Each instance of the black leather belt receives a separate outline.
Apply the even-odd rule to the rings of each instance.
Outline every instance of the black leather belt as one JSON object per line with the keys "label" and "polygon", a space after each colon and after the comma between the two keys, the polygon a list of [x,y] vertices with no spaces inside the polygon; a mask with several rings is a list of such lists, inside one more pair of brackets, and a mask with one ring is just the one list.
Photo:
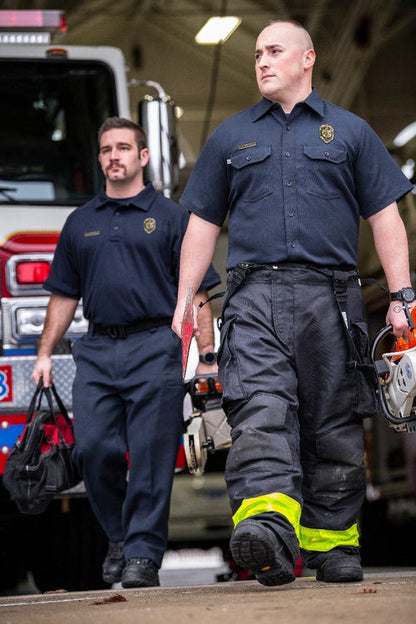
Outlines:
{"label": "black leather belt", "polygon": [[158,327],[171,325],[173,319],[166,317],[164,318],[141,320],[128,325],[118,325],[108,326],[98,323],[90,323],[90,328],[93,335],[106,335],[113,339],[124,339],[129,335],[137,333]]}

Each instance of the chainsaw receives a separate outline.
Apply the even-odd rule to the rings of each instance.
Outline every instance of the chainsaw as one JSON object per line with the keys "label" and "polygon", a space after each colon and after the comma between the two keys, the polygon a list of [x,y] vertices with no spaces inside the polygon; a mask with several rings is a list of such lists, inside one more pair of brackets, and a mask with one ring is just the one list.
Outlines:
{"label": "chainsaw", "polygon": [[201,375],[193,377],[186,385],[186,390],[191,396],[193,411],[185,423],[186,430],[183,436],[184,451],[189,472],[203,474],[208,456],[216,451],[229,448],[231,444],[230,428],[227,422],[225,413],[221,407],[222,389],[216,376]]}
{"label": "chainsaw", "polygon": [[[385,326],[375,337],[371,350],[371,358],[376,370],[378,383],[378,396],[381,413],[396,431],[407,432],[416,432],[416,332],[413,315],[416,314],[416,308],[414,308],[411,315],[407,314],[410,329],[407,339],[401,337],[396,339],[392,333],[392,325]],[[379,355],[386,347],[387,341],[387,351]]]}

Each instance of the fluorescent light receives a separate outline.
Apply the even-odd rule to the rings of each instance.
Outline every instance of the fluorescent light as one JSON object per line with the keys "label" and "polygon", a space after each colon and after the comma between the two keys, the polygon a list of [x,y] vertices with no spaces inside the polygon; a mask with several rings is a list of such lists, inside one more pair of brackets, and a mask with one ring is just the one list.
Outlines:
{"label": "fluorescent light", "polygon": [[394,139],[393,142],[395,146],[400,147],[404,145],[412,139],[416,134],[416,122],[413,122],[401,130],[398,134]]}
{"label": "fluorescent light", "polygon": [[242,21],[241,18],[233,16],[229,16],[225,17],[210,17],[205,24],[197,34],[195,37],[195,41],[199,44],[216,44],[225,42],[238,27]]}

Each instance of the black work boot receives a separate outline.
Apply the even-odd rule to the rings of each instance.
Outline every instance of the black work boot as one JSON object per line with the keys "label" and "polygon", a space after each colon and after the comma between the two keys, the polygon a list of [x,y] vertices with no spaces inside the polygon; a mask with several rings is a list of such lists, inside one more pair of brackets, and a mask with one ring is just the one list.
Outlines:
{"label": "black work boot", "polygon": [[121,581],[122,573],[126,563],[123,553],[123,542],[109,542],[109,548],[102,567],[102,577],[105,583],[113,584]]}
{"label": "black work boot", "polygon": [[316,578],[317,580],[331,583],[344,582],[359,582],[364,578],[359,555],[347,554],[340,551],[329,555],[317,569]]}
{"label": "black work boot", "polygon": [[239,523],[233,532],[230,542],[230,548],[234,561],[242,567],[248,568],[255,574],[256,578],[261,584],[269,586],[281,585],[295,581],[295,576],[293,566],[289,558],[284,552],[284,547],[274,532],[262,525],[259,521],[248,519]]}
{"label": "black work boot", "polygon": [[150,587],[160,586],[157,566],[151,559],[136,558],[132,558],[127,561],[123,571],[121,580],[123,588]]}

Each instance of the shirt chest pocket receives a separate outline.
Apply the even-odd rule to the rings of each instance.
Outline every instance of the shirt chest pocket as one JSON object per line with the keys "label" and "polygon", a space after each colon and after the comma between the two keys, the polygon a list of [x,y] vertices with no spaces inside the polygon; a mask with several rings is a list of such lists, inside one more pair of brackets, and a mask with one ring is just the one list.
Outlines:
{"label": "shirt chest pocket", "polygon": [[272,180],[272,169],[271,146],[255,146],[243,149],[230,155],[228,162],[229,168],[230,188],[231,194],[235,197],[240,197],[241,200],[250,202],[258,200],[272,192],[271,188]]}
{"label": "shirt chest pocket", "polygon": [[344,147],[320,145],[304,145],[305,164],[304,171],[304,183],[306,191],[311,194],[327,199],[339,197],[345,184],[345,178],[347,174],[347,153]]}

